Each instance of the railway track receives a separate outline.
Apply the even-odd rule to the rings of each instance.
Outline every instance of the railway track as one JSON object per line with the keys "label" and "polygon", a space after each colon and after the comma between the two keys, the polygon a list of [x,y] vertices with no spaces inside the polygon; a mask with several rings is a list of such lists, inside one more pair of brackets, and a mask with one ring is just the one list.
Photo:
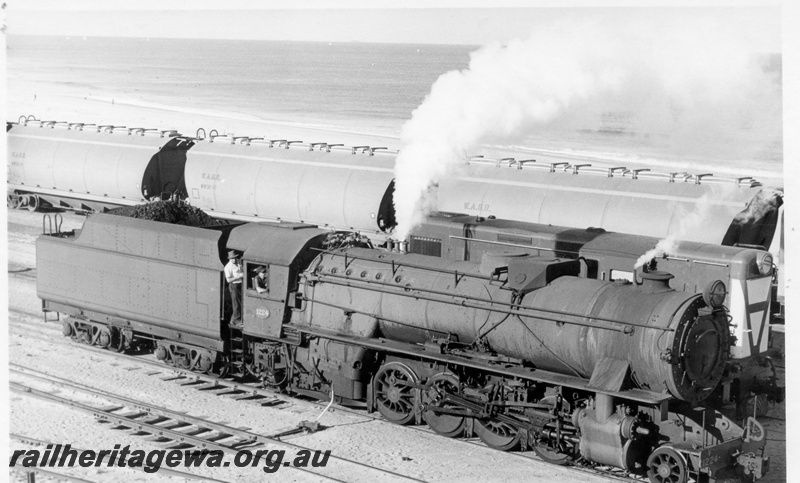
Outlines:
{"label": "railway track", "polygon": [[[147,436],[151,440],[169,449],[179,449],[216,450],[232,456],[245,449],[253,451],[278,449],[297,451],[303,450],[316,451],[312,448],[281,440],[274,436],[253,433],[246,428],[239,428],[170,410],[101,390],[92,388],[13,363],[9,365],[11,377],[34,380],[56,388],[95,397],[108,402],[111,406],[90,405],[51,390],[37,389],[31,385],[15,381],[10,382],[11,391],[22,393],[74,409],[91,415],[101,421],[111,424],[113,428]],[[423,481],[416,478],[354,460],[331,455],[327,466],[312,469],[294,466],[288,461],[282,464],[285,468],[306,473],[331,481],[353,481],[354,477],[368,481]]]}
{"label": "railway track", "polygon": [[[245,383],[229,379],[223,379],[178,368],[166,366],[161,362],[138,358],[126,358],[145,371],[148,376],[157,377],[164,381],[172,382],[182,387],[201,391],[240,401],[251,401],[263,406],[294,403],[298,399],[261,388],[257,383]],[[562,468],[567,471],[586,475],[599,476],[617,481],[647,481],[637,475],[620,474],[621,470],[610,470],[578,466]],[[330,410],[352,415],[362,419],[361,422],[372,421],[383,421],[382,417],[370,414],[363,410],[335,405]],[[60,343],[118,360],[114,353],[92,346],[66,341]],[[466,439],[454,439],[452,444],[463,444],[481,448],[491,452],[496,452],[475,437]],[[543,461],[532,452],[507,452],[510,456],[540,463]],[[428,435],[437,434],[426,426],[402,426],[397,430],[412,431]],[[323,409],[328,407],[329,403],[313,400],[304,400],[304,402]],[[135,367],[125,367],[129,370],[135,370]]]}
{"label": "railway track", "polygon": [[73,483],[95,483],[91,480],[71,475],[65,473],[42,469],[43,468],[31,468],[27,469],[15,468],[10,471],[24,474],[27,481],[35,481],[35,479],[31,479],[31,475],[39,474],[53,478],[60,482],[64,482],[65,481]]}
{"label": "railway track", "polygon": [[[173,383],[184,388],[193,389],[239,401],[252,402],[265,406],[296,403],[298,399],[267,389],[261,388],[259,383],[250,383],[227,379],[223,379],[170,366],[166,366],[161,362],[146,359],[139,357],[127,357],[126,361],[131,362],[149,376]],[[561,469],[579,474],[598,476],[617,481],[646,481],[644,479],[605,470],[578,466],[574,466]],[[333,404],[330,410],[351,415],[360,418],[360,422],[383,421],[382,417],[370,414],[363,410]],[[64,340],[55,343],[78,348],[119,361],[119,357],[115,353],[96,347]],[[476,438],[453,439],[453,444],[462,444],[485,449],[490,452],[497,452]],[[507,452],[510,456],[534,462],[541,463],[541,459],[532,452]],[[426,426],[400,426],[396,430],[411,431],[429,435],[437,434]],[[303,402],[315,406],[323,410],[329,406],[327,401],[303,400]],[[17,364],[11,364],[12,370],[21,370]],[[136,370],[136,367],[126,367],[125,370]],[[58,331],[53,330],[53,336]],[[276,439],[282,439],[279,435]]]}
{"label": "railway track", "polygon": [[[214,479],[206,476],[202,476],[169,468],[160,468],[159,473],[163,475],[215,483],[228,483],[224,480]],[[53,447],[60,443],[53,442],[11,433],[10,438],[28,446],[39,447],[45,447],[49,445]],[[35,472],[40,472],[45,475],[52,476],[71,481],[89,481],[82,478],[62,473],[58,473],[38,468],[16,468],[17,471],[26,473]],[[144,471],[143,467],[137,466],[124,466],[128,469],[138,471]],[[78,453],[82,453],[86,450],[70,445],[72,449],[78,451]]]}
{"label": "railway track", "polygon": [[[260,387],[260,383],[250,382],[243,382],[231,379],[221,379],[211,375],[202,374],[167,365],[162,362],[135,357],[124,358],[146,372],[148,376],[157,377],[162,380],[174,383],[182,387],[201,391],[240,401],[251,401],[263,406],[295,403],[299,399]],[[11,323],[12,330],[27,331],[40,335],[55,336],[53,342],[60,345],[75,347],[108,357],[116,362],[120,360],[116,353],[96,347],[70,341],[60,337],[60,331],[55,325],[41,322],[34,327]],[[647,478],[615,468],[595,467],[577,465],[561,469],[579,474],[598,476],[616,481],[645,482]],[[382,417],[370,414],[363,410],[334,405],[332,410],[362,418],[362,422],[379,420],[384,421]],[[453,444],[465,444],[474,447],[480,447],[493,452],[497,450],[490,448],[477,438],[453,439]],[[505,453],[515,458],[523,458],[530,461],[543,462],[532,452],[511,452]],[[397,430],[412,431],[427,434],[437,434],[426,426],[402,426]],[[304,399],[303,402],[321,408],[328,407],[327,402]],[[19,315],[30,316],[37,315],[26,311],[16,311]],[[125,370],[137,370],[137,367],[126,367]]]}
{"label": "railway track", "polygon": [[[180,385],[206,390],[214,390],[216,394],[241,400],[255,399],[259,396],[273,395],[272,401],[284,399],[273,392],[247,386],[247,393],[243,390],[242,385],[223,380],[208,381],[209,377],[195,374],[174,374],[162,380],[184,381]],[[194,418],[187,422],[185,415],[180,418],[165,420],[194,427],[208,429],[208,433],[215,436],[222,432],[226,434],[237,434],[240,438],[229,445],[229,449],[236,449],[242,447],[237,443],[243,443],[247,446],[266,442],[286,442],[277,435],[254,435],[245,430],[203,421],[198,421]],[[160,426],[163,421],[159,421],[159,427],[152,427],[141,425],[138,418],[125,420],[123,412],[121,419],[116,406],[104,409],[108,414],[93,412],[92,414],[101,419],[105,419],[116,425],[135,429],[139,432],[157,431],[163,432]],[[90,393],[95,391],[99,395],[105,395],[105,391],[100,391],[69,383],[62,379],[11,363],[11,373],[21,373],[41,380],[52,381],[62,387],[73,389],[77,387]],[[602,469],[595,469],[587,467],[574,466],[562,469],[567,471],[586,475],[599,476],[617,481],[647,481],[643,478]],[[380,417],[367,414],[366,411],[337,406],[334,410],[348,413],[369,420],[384,420]],[[496,452],[475,437],[467,439],[453,439],[454,444],[461,444],[479,447],[492,452]],[[431,435],[436,435],[430,428],[423,426],[408,426],[397,429]],[[532,453],[508,452],[507,455],[541,463],[540,459]],[[190,444],[208,449],[226,449],[210,446],[203,446],[205,441],[181,440],[180,444]],[[148,412],[138,417],[143,418],[154,416],[170,418],[160,409],[158,412]],[[182,434],[177,435],[168,433],[162,436],[168,443],[175,442],[174,437],[183,438]],[[127,403],[128,399],[117,396],[119,404]],[[307,401],[313,405],[324,406],[324,404],[317,401]],[[416,479],[399,475],[403,479],[414,481],[421,481]],[[399,476],[390,471],[390,476]],[[130,402],[131,405],[145,403]],[[239,392],[243,397],[236,397]],[[147,375],[157,375],[152,372]],[[51,397],[44,396],[49,401]],[[204,384],[206,380],[211,384]],[[291,447],[296,447],[293,443]]]}

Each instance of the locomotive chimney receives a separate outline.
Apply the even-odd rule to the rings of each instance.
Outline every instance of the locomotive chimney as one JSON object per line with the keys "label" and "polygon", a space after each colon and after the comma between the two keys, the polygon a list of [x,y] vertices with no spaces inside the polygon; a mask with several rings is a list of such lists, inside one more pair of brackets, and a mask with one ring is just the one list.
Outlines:
{"label": "locomotive chimney", "polygon": [[656,271],[642,272],[640,276],[642,280],[640,287],[641,292],[645,294],[652,294],[672,290],[669,286],[669,280],[675,277],[671,274],[664,271],[654,270]]}
{"label": "locomotive chimney", "polygon": [[394,251],[395,245],[395,243],[393,239],[389,239],[386,243],[386,247],[388,251]]}
{"label": "locomotive chimney", "polygon": [[402,240],[404,241],[399,242],[399,249],[401,253],[407,253],[408,251],[408,243],[410,243],[406,240]]}

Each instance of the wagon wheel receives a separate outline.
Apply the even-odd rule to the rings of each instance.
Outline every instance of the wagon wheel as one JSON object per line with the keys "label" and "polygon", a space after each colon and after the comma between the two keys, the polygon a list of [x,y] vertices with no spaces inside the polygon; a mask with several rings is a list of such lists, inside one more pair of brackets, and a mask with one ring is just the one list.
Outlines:
{"label": "wagon wheel", "polygon": [[121,353],[126,350],[126,339],[125,335],[122,330],[117,329],[112,331],[112,338],[111,349]]}
{"label": "wagon wheel", "polygon": [[40,205],[40,201],[38,195],[29,195],[29,199],[28,203],[27,208],[30,212],[36,212]]}
{"label": "wagon wheel", "polygon": [[102,348],[109,348],[112,342],[112,335],[109,329],[105,328],[100,330],[95,344]]}
{"label": "wagon wheel", "polygon": [[[459,386],[457,377],[450,373],[440,373],[431,377],[428,382],[429,387],[422,395],[423,403],[430,407],[456,408],[457,406],[451,403],[441,403],[441,401],[446,393],[455,394],[459,392]],[[445,414],[438,414],[432,410],[427,410],[423,413],[423,417],[429,426],[437,433],[444,436],[454,438],[463,435],[466,425],[466,421],[464,417]]]}
{"label": "wagon wheel", "polygon": [[176,366],[183,369],[188,370],[193,370],[193,355],[194,351],[191,351],[187,353],[180,353],[176,354],[177,358],[176,362]]}
{"label": "wagon wheel", "polygon": [[92,344],[93,337],[91,332],[92,331],[91,327],[86,330],[82,332],[81,333],[80,341],[85,344],[89,345],[93,345]]}
{"label": "wagon wheel", "polygon": [[661,446],[654,451],[647,460],[647,473],[648,477],[652,483],[683,483],[687,481],[687,473],[686,462],[683,456],[671,447],[667,446]]}
{"label": "wagon wheel", "polygon": [[510,451],[518,448],[520,443],[520,434],[515,428],[508,424],[497,420],[483,420],[475,419],[474,431],[483,442],[490,447],[502,451]]}
{"label": "wagon wheel", "polygon": [[227,356],[221,355],[218,361],[214,366],[212,370],[211,374],[221,379],[226,377],[231,371],[231,365],[229,360]]}
{"label": "wagon wheel", "polygon": [[214,361],[212,358],[205,354],[200,356],[197,369],[200,371],[213,376]]}
{"label": "wagon wheel", "polygon": [[415,388],[412,386],[418,382],[416,374],[406,365],[396,362],[389,362],[380,368],[374,379],[375,400],[380,414],[390,422],[403,425],[409,424],[414,420],[415,396]]}
{"label": "wagon wheel", "polygon": [[[577,450],[573,444],[563,439],[558,442],[553,442],[546,438],[542,438],[535,441],[532,445],[535,453],[542,459],[547,462],[558,465],[566,465],[574,461]],[[556,397],[549,396],[542,399],[540,403],[554,406],[557,402]],[[545,424],[544,431],[556,431],[555,424]],[[569,412],[569,406],[566,401],[562,401],[562,407],[560,412],[565,410]]]}

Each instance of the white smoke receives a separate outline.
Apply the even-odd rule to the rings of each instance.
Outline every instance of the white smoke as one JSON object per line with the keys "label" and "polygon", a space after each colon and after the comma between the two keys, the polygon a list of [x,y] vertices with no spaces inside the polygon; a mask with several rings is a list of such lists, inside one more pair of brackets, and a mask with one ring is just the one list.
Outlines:
{"label": "white smoke", "polygon": [[[655,247],[640,257],[635,264],[635,270],[654,259],[666,257],[673,253],[679,248],[680,242],[689,233],[696,230],[702,230],[706,220],[709,216],[713,205],[712,200],[716,195],[709,193],[698,199],[697,204],[691,209],[682,205],[677,212],[677,219],[680,220],[678,227],[664,239],[659,241]],[[745,210],[737,215],[733,220],[739,223],[746,223],[761,219],[769,212],[777,208],[779,200],[783,195],[782,191],[769,188],[762,188],[750,202]],[[718,187],[718,190],[724,190],[724,187]],[[728,189],[736,189],[732,187]]]}
{"label": "white smoke", "polygon": [[611,111],[630,113],[639,130],[646,132],[663,132],[671,135],[677,150],[699,145],[729,145],[723,135],[731,124],[759,123],[752,106],[780,96],[768,96],[764,91],[779,89],[779,83],[754,60],[746,25],[708,25],[706,21],[671,29],[652,22],[649,26],[610,25],[606,22],[583,21],[557,24],[537,30],[525,40],[512,41],[506,46],[492,44],[472,53],[468,70],[446,72],[433,85],[428,96],[403,127],[401,152],[396,161],[395,207],[398,225],[395,234],[401,240],[435,206],[428,196],[431,187],[448,174],[483,142],[515,142],[536,132],[538,126],[557,123],[576,124],[581,118]]}
{"label": "white smoke", "polygon": [[702,230],[706,220],[710,213],[714,205],[712,201],[714,196],[710,194],[706,194],[697,200],[696,204],[692,208],[685,205],[680,205],[676,211],[675,219],[679,220],[678,227],[671,232],[666,238],[659,241],[654,248],[642,255],[636,262],[634,269],[637,269],[654,259],[667,257],[675,252],[678,248],[680,244],[680,240],[685,239],[688,233],[698,230]]}

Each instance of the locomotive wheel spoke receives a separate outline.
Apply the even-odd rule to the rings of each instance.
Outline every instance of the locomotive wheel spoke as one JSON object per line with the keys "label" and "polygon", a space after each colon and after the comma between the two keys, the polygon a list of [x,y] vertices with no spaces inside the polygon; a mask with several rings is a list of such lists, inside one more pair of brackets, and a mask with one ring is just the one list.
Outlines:
{"label": "locomotive wheel spoke", "polygon": [[411,384],[416,383],[418,379],[412,370],[403,364],[392,362],[383,366],[375,376],[375,401],[382,416],[391,422],[402,425],[411,423],[414,419],[414,410],[416,398],[415,390]]}
{"label": "locomotive wheel spoke", "polygon": [[684,458],[675,450],[667,446],[662,446],[654,451],[648,459],[647,466],[648,470],[647,473],[648,477],[652,483],[684,483],[687,479],[686,464]]}
{"label": "locomotive wheel spoke", "polygon": [[520,436],[516,429],[505,423],[494,420],[483,420],[475,419],[474,431],[480,439],[489,447],[502,451],[510,451],[518,448],[520,441]]}
{"label": "locomotive wheel spoke", "polygon": [[[441,399],[448,393],[454,394],[458,394],[458,380],[453,374],[447,373],[441,373],[433,376],[429,381],[430,388],[423,395],[423,402],[429,406],[449,408],[458,407],[452,404],[441,403]],[[464,417],[445,414],[439,414],[429,409],[423,412],[423,417],[429,426],[437,433],[444,436],[453,438],[462,436],[466,426],[466,421]]]}

